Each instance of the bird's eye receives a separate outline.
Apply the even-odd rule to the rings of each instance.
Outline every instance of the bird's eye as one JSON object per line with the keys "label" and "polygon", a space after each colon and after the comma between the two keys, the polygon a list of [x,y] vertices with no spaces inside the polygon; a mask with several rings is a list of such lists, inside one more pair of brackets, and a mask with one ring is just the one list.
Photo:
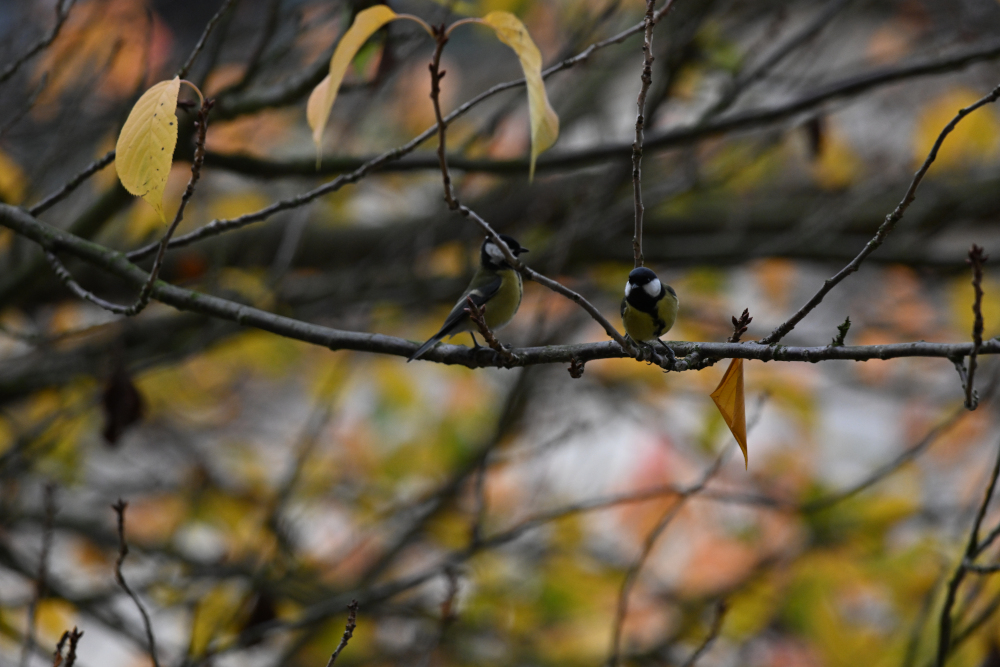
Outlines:
{"label": "bird's eye", "polygon": [[625,288],[624,292],[626,297],[629,296],[630,292],[631,292],[632,286],[630,282],[627,282]]}
{"label": "bird's eye", "polygon": [[656,277],[653,280],[646,284],[643,288],[649,296],[654,297],[659,296],[661,289],[661,285],[660,281]]}

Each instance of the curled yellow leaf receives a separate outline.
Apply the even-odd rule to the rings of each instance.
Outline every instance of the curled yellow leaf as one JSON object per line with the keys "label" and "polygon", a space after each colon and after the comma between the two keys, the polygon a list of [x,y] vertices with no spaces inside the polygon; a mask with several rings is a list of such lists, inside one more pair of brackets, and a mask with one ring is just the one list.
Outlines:
{"label": "curled yellow leaf", "polygon": [[181,80],[177,77],[171,80],[161,82],[153,86],[142,95],[131,111],[120,133],[116,148],[116,170],[123,185],[131,194],[141,197],[154,208],[161,218],[165,220],[162,203],[163,196],[171,166],[178,135],[176,108]]}
{"label": "curled yellow leaf", "polygon": [[737,359],[732,360],[726,372],[716,389],[710,394],[712,398],[742,450],[745,460],[745,467],[748,467],[747,442],[747,433],[745,411],[743,359]]}
{"label": "curled yellow leaf", "polygon": [[312,92],[307,104],[307,118],[317,150],[317,162],[322,144],[322,136],[338,91],[349,65],[365,42],[377,31],[387,23],[402,17],[385,5],[376,5],[358,13],[353,23],[340,40],[331,59],[329,73]]}
{"label": "curled yellow leaf", "polygon": [[539,50],[531,38],[527,30],[518,18],[509,12],[493,11],[486,15],[481,22],[493,28],[501,42],[513,49],[519,58],[525,77],[527,85],[531,138],[531,150],[529,179],[533,179],[537,156],[555,143],[559,133],[559,119],[548,100],[541,74],[542,58]]}

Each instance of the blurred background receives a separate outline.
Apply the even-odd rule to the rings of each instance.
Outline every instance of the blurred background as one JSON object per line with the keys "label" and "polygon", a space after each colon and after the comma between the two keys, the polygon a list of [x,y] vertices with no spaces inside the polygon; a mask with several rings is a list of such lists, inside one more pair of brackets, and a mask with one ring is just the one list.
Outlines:
{"label": "blurred background", "polygon": [[[142,617],[114,579],[119,543],[112,502],[127,500],[125,577],[149,611],[160,665],[323,666],[342,637],[351,599],[360,603],[355,633],[339,665],[675,665],[796,667],[933,664],[945,586],[962,553],[998,447],[995,361],[981,360],[979,410],[966,412],[958,373],[942,358],[806,364],[746,362],[749,469],[709,396],[726,365],[677,374],[627,360],[592,361],[578,380],[560,366],[477,370],[325,349],[154,304],[136,319],[120,319],[77,299],[52,275],[35,245],[2,229],[0,244],[0,664],[47,665],[63,631],[79,626],[78,664],[126,667],[151,664]],[[898,201],[941,130],[956,112],[1000,84],[1000,4],[993,0],[681,0],[656,30],[643,169],[646,261],[681,297],[674,340],[724,341],[744,307],[753,317],[747,340],[767,335],[861,249]],[[362,48],[333,110],[319,174],[305,117],[305,98],[322,77],[337,39],[368,1],[240,0],[223,16],[187,77],[219,101],[210,118],[206,167],[179,232],[253,211],[312,188],[421,133],[434,122],[427,67],[434,44],[414,23],[394,22]],[[414,153],[310,204],[167,254],[165,280],[310,322],[424,340],[436,330],[474,269],[481,237],[477,227],[444,207],[432,141]],[[528,182],[528,121],[523,87],[496,94],[450,125],[453,175],[460,199],[531,250],[530,265],[583,293],[614,321],[631,260],[633,202],[630,163],[642,38],[633,36],[546,80],[562,133]],[[75,0],[51,43],[10,73],[8,67],[54,31],[59,8],[43,0],[0,4],[0,196],[5,203],[33,205],[112,148],[133,101],[150,85],[173,76],[221,4],[218,0]],[[827,345],[849,315],[848,344],[970,340],[972,292],[966,254],[973,241],[1000,259],[1000,115],[989,105],[963,121],[948,139],[911,209],[884,246],[782,342],[791,345]],[[549,66],[643,20],[639,0],[416,0],[389,3],[435,25],[500,9],[517,13]],[[152,208],[123,191],[110,165],[40,218],[122,251],[157,240],[165,228]],[[495,84],[521,76],[515,55],[483,27],[457,28],[445,51],[442,101],[446,112]],[[1000,665],[1000,583],[977,573],[959,590],[951,665]],[[521,312],[499,339],[514,346],[600,341],[607,336],[581,309],[535,284],[527,284]],[[180,109],[181,137],[164,204],[175,211],[190,170],[192,114]],[[124,304],[134,290],[95,268],[66,262],[84,287]],[[985,336],[1000,335],[1000,277],[986,266]]]}

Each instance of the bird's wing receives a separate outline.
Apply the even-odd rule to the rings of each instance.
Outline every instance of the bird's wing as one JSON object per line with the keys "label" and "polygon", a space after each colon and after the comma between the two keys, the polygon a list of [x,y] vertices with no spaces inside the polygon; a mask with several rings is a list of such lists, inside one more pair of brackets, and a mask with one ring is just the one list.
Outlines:
{"label": "bird's wing", "polygon": [[439,341],[453,332],[456,328],[469,314],[464,311],[468,307],[467,298],[471,297],[474,303],[481,308],[498,292],[502,283],[502,277],[496,274],[488,275],[477,272],[466,291],[458,301],[446,319],[440,330],[420,347],[408,360],[412,361],[419,358]]}
{"label": "bird's wing", "polygon": [[467,290],[460,298],[446,319],[439,333],[443,336],[449,334],[468,314],[465,310],[468,306],[467,300],[470,296],[477,307],[482,308],[500,289],[502,282],[502,278],[499,274],[486,276],[484,281],[478,274],[473,279]]}

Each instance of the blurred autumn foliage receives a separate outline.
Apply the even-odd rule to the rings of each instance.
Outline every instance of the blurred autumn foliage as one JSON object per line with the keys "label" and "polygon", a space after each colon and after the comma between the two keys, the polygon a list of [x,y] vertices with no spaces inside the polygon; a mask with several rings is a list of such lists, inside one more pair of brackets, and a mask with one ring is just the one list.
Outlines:
{"label": "blurred autumn foliage", "polygon": [[[478,369],[326,348],[154,301],[138,318],[118,317],[76,297],[51,271],[35,242],[0,226],[0,664],[49,665],[64,631],[85,632],[62,647],[56,665],[323,667],[344,638],[350,602],[357,600],[356,628],[336,660],[338,665],[685,665],[754,667],[1000,665],[998,513],[986,495],[998,450],[997,365],[990,354],[978,358],[979,409],[967,411],[956,365],[944,357],[798,363],[745,361],[749,468],[710,397],[729,362],[679,374],[624,358],[558,364]],[[993,0],[680,0],[655,31],[643,167],[645,261],[681,296],[671,340],[724,342],[732,316],[750,308],[750,341],[779,325],[870,241],[949,120],[1000,83],[1000,4]],[[62,230],[124,253],[160,239],[166,227],[152,207],[123,191],[106,156],[58,202],[40,203],[113,148],[129,110],[145,89],[173,77],[206,33],[187,77],[214,99],[201,180],[177,234],[259,211],[351,172],[434,125],[427,68],[434,45],[419,26],[401,20],[381,29],[352,62],[325,131],[320,172],[305,115],[306,98],[326,73],[334,45],[366,0],[35,0],[0,4],[0,199]],[[434,140],[313,200],[167,253],[161,278],[172,284],[308,323],[422,341],[435,332],[475,268],[482,230],[445,208]],[[531,265],[583,294],[613,322],[632,259],[633,190],[630,161],[642,56],[639,30],[545,80],[562,131],[529,184],[530,134],[523,86],[494,94],[449,124],[449,156],[457,197],[531,249]],[[973,291],[965,255],[973,242],[1000,259],[1000,115],[989,104],[966,117],[949,136],[911,208],[882,247],[781,342],[789,346],[826,346],[849,315],[845,345],[972,341]],[[399,0],[387,4],[436,25],[493,11],[511,11],[523,21],[549,67],[642,22],[640,0]],[[523,76],[516,57],[485,30],[455,31],[442,58],[444,113],[497,84]],[[607,334],[571,300],[527,282],[520,312],[498,339],[520,347],[606,341]],[[189,177],[195,108],[182,90],[178,149],[163,201],[169,221]],[[120,304],[133,300],[137,289],[99,266],[64,256],[77,283]],[[1000,335],[1000,278],[987,262],[983,282],[984,342]],[[123,498],[125,557],[112,505]],[[139,604],[116,581],[116,561]]]}

